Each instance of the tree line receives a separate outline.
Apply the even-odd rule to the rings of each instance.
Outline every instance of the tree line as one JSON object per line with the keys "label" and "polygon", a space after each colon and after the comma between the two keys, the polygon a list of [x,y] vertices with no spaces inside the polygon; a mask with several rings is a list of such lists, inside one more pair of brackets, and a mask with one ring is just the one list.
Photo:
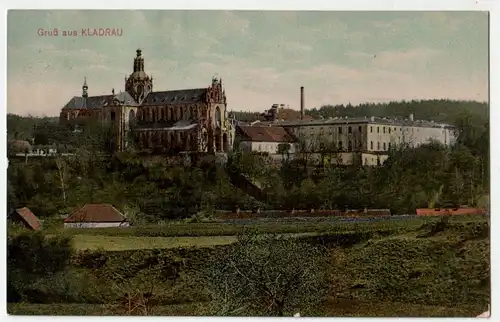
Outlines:
{"label": "tree line", "polygon": [[[166,158],[145,157],[132,152],[105,154],[101,153],[106,147],[108,133],[106,129],[94,127],[79,133],[70,133],[44,130],[36,134],[45,133],[52,142],[68,142],[76,147],[74,156],[24,160],[11,159],[7,176],[8,208],[27,206],[38,216],[47,217],[66,214],[86,203],[110,203],[121,209],[125,209],[139,221],[157,221],[190,217],[199,213],[210,214],[219,209],[231,210],[236,208],[247,209],[259,207],[263,209],[336,209],[389,208],[394,214],[413,213],[417,207],[438,207],[466,205],[477,206],[485,205],[489,189],[489,121],[478,113],[461,113],[454,122],[459,132],[456,145],[449,147],[431,142],[416,148],[405,146],[391,147],[387,162],[375,167],[365,167],[361,165],[339,166],[332,164],[312,165],[306,153],[300,154],[294,159],[285,157],[286,149],[282,151],[284,155],[283,161],[277,164],[265,156],[246,153],[235,149],[229,156],[231,164],[219,164],[210,156],[202,157],[188,165],[180,163],[171,164]],[[266,200],[256,200],[231,185],[227,167],[232,167],[259,184],[267,195]],[[8,129],[21,127],[18,125],[8,124]],[[20,119],[10,118],[16,122]]]}

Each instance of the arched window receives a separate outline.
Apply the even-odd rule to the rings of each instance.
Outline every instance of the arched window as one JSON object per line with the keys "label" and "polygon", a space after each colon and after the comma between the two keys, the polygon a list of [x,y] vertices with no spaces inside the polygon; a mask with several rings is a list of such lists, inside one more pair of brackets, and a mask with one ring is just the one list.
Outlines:
{"label": "arched window", "polygon": [[129,113],[129,126],[131,126],[135,125],[136,118],[135,120],[135,114],[134,110],[130,110]]}
{"label": "arched window", "polygon": [[215,120],[216,126],[221,126],[221,112],[219,107],[216,107],[215,114]]}

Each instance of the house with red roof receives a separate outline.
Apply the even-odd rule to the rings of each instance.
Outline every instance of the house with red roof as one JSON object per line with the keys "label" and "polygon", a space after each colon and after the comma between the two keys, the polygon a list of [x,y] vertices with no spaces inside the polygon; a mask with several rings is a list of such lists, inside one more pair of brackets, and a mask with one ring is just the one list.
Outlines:
{"label": "house with red roof", "polygon": [[64,221],[64,228],[96,228],[119,227],[129,227],[130,224],[126,217],[117,209],[113,206],[109,204],[87,204],[80,208],[67,217]]}
{"label": "house with red roof", "polygon": [[19,208],[14,210],[9,214],[8,218],[11,222],[20,224],[29,229],[35,231],[41,229],[41,223],[39,219],[35,216],[29,208],[25,207],[21,208]]}
{"label": "house with red roof", "polygon": [[[236,132],[239,139],[239,148],[244,151],[253,152],[265,153],[271,156],[281,156],[282,152],[295,153],[295,143],[299,141],[295,135],[283,127],[275,126],[259,126],[251,125],[249,126],[238,126]],[[280,149],[282,149],[288,150],[286,151]]]}

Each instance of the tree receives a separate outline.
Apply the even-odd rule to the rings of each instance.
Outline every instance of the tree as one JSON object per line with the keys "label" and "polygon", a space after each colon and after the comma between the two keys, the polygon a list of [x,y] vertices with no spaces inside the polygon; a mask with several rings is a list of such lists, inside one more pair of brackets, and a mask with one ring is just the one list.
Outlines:
{"label": "tree", "polygon": [[42,232],[33,232],[24,232],[14,236],[9,236],[7,247],[7,280],[10,287],[9,294],[18,296],[14,297],[22,297],[23,290],[27,288],[32,284],[36,283],[39,279],[51,276],[66,269],[68,265],[73,252],[71,245],[71,239],[66,236],[56,236],[48,237]]}
{"label": "tree", "polygon": [[328,283],[328,258],[324,250],[306,243],[280,236],[259,236],[255,234],[247,234],[239,237],[239,241],[228,250],[223,252],[212,260],[207,268],[203,272],[202,278],[212,299],[213,307],[213,314],[219,315],[283,316],[290,315],[300,310],[309,310],[313,308],[323,300],[327,293]]}

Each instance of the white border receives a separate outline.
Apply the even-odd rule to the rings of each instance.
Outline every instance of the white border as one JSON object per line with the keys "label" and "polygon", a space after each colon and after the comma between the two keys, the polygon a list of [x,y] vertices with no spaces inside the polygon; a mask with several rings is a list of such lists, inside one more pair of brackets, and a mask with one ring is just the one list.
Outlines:
{"label": "white border", "polygon": [[[100,0],[72,1],[55,0],[35,1],[8,0],[0,2],[0,6],[5,12],[0,18],[1,34],[4,38],[1,44],[0,59],[3,76],[0,80],[0,96],[3,100],[2,111],[6,113],[6,25],[6,9],[204,9],[275,10],[354,10],[364,11],[375,10],[381,11],[390,10],[402,11],[411,10],[423,11],[434,10],[490,10],[490,124],[496,124],[500,115],[499,106],[495,107],[500,98],[500,94],[495,90],[500,83],[500,65],[497,60],[500,55],[499,41],[500,37],[500,11],[498,11],[498,2],[494,0],[409,0],[405,1],[389,0],[346,0],[342,1],[322,0],[292,0],[282,1],[256,0],[250,1],[232,0],[190,0],[175,2],[171,1],[165,2],[146,0],[137,1],[111,0],[104,3]],[[500,191],[495,184],[499,174],[499,167],[492,161],[491,166],[491,216],[493,217],[499,205],[495,196],[499,196]],[[0,222],[1,226],[0,231],[2,244],[0,248],[2,253],[0,261],[0,269],[5,278],[6,266],[6,230],[5,219]],[[44,321],[53,320],[66,321],[67,317],[17,317],[5,316],[2,320]],[[497,267],[498,249],[498,239],[494,233],[491,237],[491,272],[494,272],[493,267]],[[491,274],[492,288],[492,316],[495,316],[497,299],[495,290],[498,285],[498,279],[496,274]],[[1,146],[0,150],[3,169],[7,169],[6,144],[5,134],[0,141]],[[6,205],[6,171],[2,171],[1,176],[3,194],[0,192],[0,204]],[[2,314],[6,315],[6,295],[4,287],[0,296],[0,305],[2,309]],[[491,126],[490,140],[495,143],[495,138],[499,138],[500,127]],[[500,153],[496,145],[491,145],[491,160],[496,160],[500,157]],[[73,320],[87,320],[93,317],[68,317]],[[6,118],[2,116],[0,126],[6,130]],[[492,225],[491,230],[495,231],[497,221],[492,218]],[[125,317],[109,317],[108,320],[115,319],[121,319]],[[166,317],[171,320],[192,318],[176,318]],[[378,318],[370,321],[386,321]],[[215,318],[201,318],[206,320]]]}

